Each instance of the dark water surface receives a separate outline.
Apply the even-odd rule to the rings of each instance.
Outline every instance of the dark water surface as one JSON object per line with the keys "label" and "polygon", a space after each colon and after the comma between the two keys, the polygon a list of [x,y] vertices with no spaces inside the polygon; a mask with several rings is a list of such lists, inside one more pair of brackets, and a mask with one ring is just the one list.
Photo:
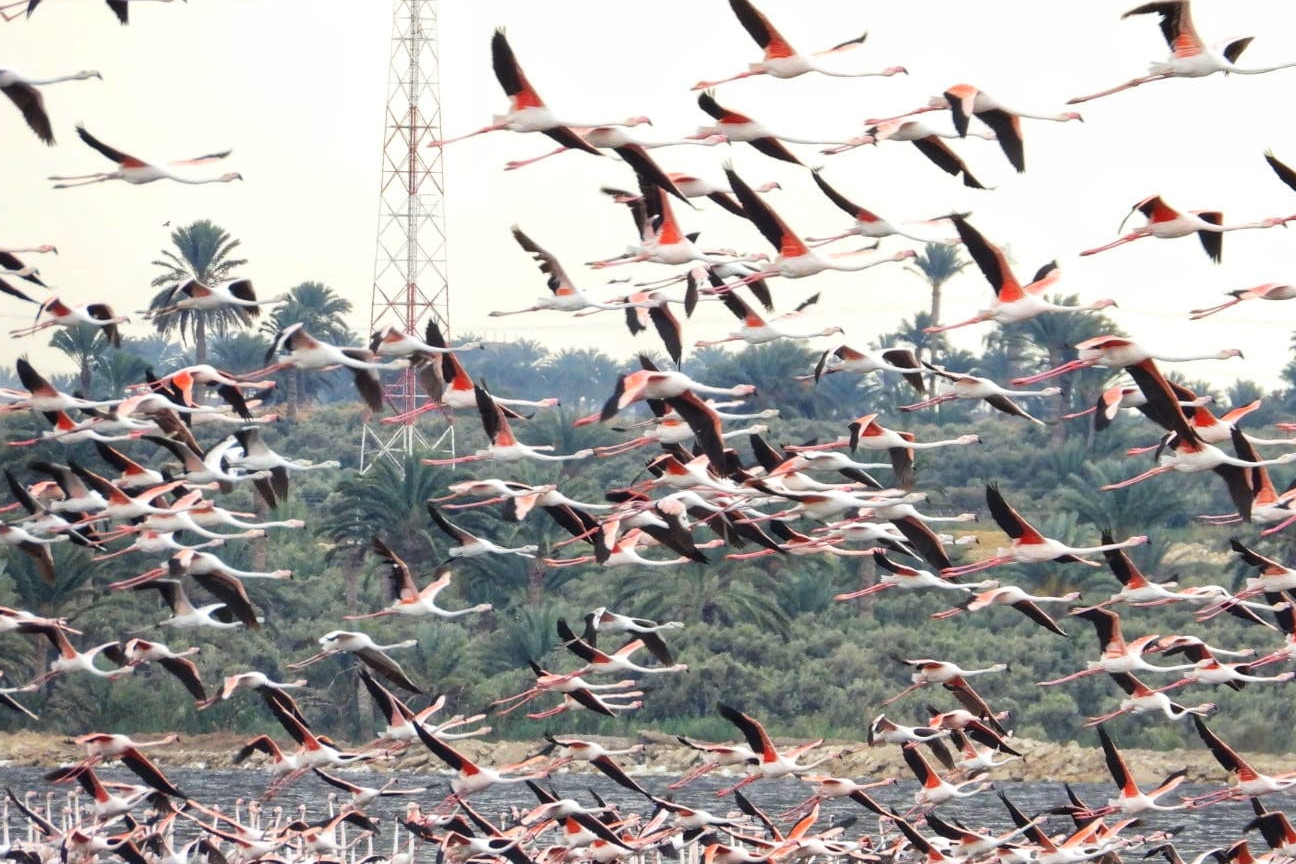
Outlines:
{"label": "dark water surface", "polygon": [[[1126,831],[1130,834],[1182,826],[1175,842],[1185,857],[1215,846],[1226,846],[1241,838],[1243,826],[1254,816],[1248,801],[1227,803],[1196,810],[1146,813],[1142,825]],[[256,770],[170,770],[166,773],[178,787],[205,804],[218,804],[225,813],[232,813],[235,799],[254,799],[262,797],[271,774]],[[411,797],[430,810],[449,792],[450,773],[422,773],[384,774],[337,771],[338,775],[363,785],[378,786],[399,775],[400,787],[428,786],[425,794],[382,799],[366,810],[382,820],[383,835],[373,841],[376,852],[391,850],[393,817],[402,813]],[[635,778],[652,793],[718,814],[737,813],[732,797],[718,798],[714,793],[737,782],[737,777],[704,777],[680,790],[666,790],[673,776],[648,774]],[[558,772],[544,782],[562,795],[593,805],[589,789],[627,809],[649,815],[652,805],[599,774]],[[309,773],[264,803],[266,811],[281,805],[291,819],[304,804],[309,820],[328,815],[327,793],[333,789]],[[974,797],[941,805],[937,812],[972,827],[986,826],[1002,832],[1012,824],[993,790]],[[807,798],[814,788],[808,783],[785,778],[755,782],[742,790],[773,818]],[[1067,803],[1061,783],[1005,782],[996,785],[1028,815]],[[515,807],[524,811],[536,805],[534,797],[523,783],[490,788],[468,799],[483,815],[496,820]],[[47,769],[0,766],[0,783],[21,796],[29,788],[41,794],[55,792],[55,808],[61,808],[68,785],[53,786],[42,778]],[[877,837],[877,818],[850,799],[825,803],[820,823],[824,828],[835,818],[851,814],[861,818],[844,836],[854,839],[864,832]],[[916,782],[907,781],[870,791],[875,798],[904,812],[911,806]],[[1100,807],[1116,792],[1113,784],[1072,784],[1089,806]],[[1177,803],[1180,796],[1199,796],[1223,787],[1184,783],[1163,803]],[[139,782],[132,773],[115,767],[99,771],[104,780]],[[1061,833],[1072,824],[1066,816],[1050,816],[1045,828],[1052,834]],[[26,834],[22,815],[10,810],[10,827],[15,841]],[[1262,799],[1270,809],[1283,809],[1289,801],[1282,793]],[[1249,834],[1254,853],[1266,848],[1257,831]],[[176,824],[182,837],[190,836],[182,819]],[[1137,858],[1137,849],[1126,857]]]}

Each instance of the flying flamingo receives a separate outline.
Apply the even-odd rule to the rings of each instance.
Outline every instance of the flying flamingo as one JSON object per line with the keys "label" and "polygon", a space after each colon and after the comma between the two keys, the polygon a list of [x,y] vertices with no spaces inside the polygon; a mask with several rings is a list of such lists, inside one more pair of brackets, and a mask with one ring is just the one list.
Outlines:
{"label": "flying flamingo", "polygon": [[682,231],[671,207],[665,190],[643,182],[641,196],[629,202],[640,236],[640,245],[630,247],[625,254],[612,258],[586,262],[593,270],[646,261],[671,265],[677,265],[695,261],[713,265],[733,264],[737,261],[764,260],[764,255],[739,256],[728,250],[710,251],[699,248],[695,243],[698,233],[686,234]]}
{"label": "flying flamingo", "polygon": [[31,621],[27,627],[27,632],[42,633],[48,638],[59,655],[50,665],[48,670],[30,681],[27,686],[39,687],[58,675],[74,672],[85,672],[112,681],[134,672],[133,667],[128,666],[107,671],[99,669],[94,663],[94,659],[101,653],[117,645],[116,641],[101,644],[82,652],[75,649],[71,644],[63,628],[56,623],[41,624]]}
{"label": "flying flamingo", "polygon": [[489,442],[488,446],[469,455],[439,459],[422,459],[422,464],[442,466],[478,461],[514,462],[525,459],[544,461],[556,461],[579,460],[593,455],[594,451],[588,448],[564,455],[554,455],[546,451],[554,450],[554,445],[526,445],[517,440],[513,432],[502,407],[492,396],[479,386],[474,385],[478,413]]}
{"label": "flying flamingo", "polygon": [[540,299],[533,305],[524,309],[509,311],[490,311],[490,317],[498,317],[542,310],[573,312],[589,308],[602,309],[613,309],[618,307],[609,303],[602,303],[596,300],[585,291],[574,285],[556,257],[530,239],[518,226],[514,225],[511,230],[515,240],[537,263],[542,273],[548,276],[547,284],[552,296]]}
{"label": "flying flamingo", "polygon": [[914,659],[905,659],[893,653],[891,659],[915,669],[911,674],[911,684],[903,690],[883,701],[881,705],[886,706],[902,698],[906,695],[930,683],[965,685],[967,677],[1003,671],[1008,668],[1006,664],[998,663],[986,668],[967,670],[955,663],[928,658]]}
{"label": "flying flamingo", "polygon": [[634,117],[621,122],[580,122],[561,119],[555,116],[531,85],[513,53],[503,29],[498,29],[493,35],[491,45],[493,70],[497,79],[511,102],[509,111],[502,115],[495,115],[490,125],[458,137],[433,141],[428,146],[437,147],[478,135],[506,129],[517,132],[541,132],[565,147],[599,155],[598,150],[586,142],[569,127],[632,126],[652,123],[647,117]]}
{"label": "flying flamingo", "polygon": [[414,647],[418,640],[410,639],[386,645],[377,644],[368,634],[353,631],[333,630],[320,637],[317,641],[322,650],[304,660],[289,664],[287,668],[300,669],[326,658],[343,653],[351,653],[366,666],[393,683],[412,693],[422,693],[422,689],[410,679],[397,663],[387,654],[388,650]]}
{"label": "flying flamingo", "polygon": [[1199,320],[1210,315],[1217,313],[1247,300],[1257,299],[1264,300],[1286,300],[1296,298],[1296,286],[1277,283],[1266,283],[1247,289],[1235,290],[1227,292],[1233,299],[1214,306],[1191,310],[1190,315],[1190,320]]}
{"label": "flying flamingo", "polygon": [[258,317],[261,306],[282,302],[288,298],[289,294],[282,294],[267,300],[257,300],[251,279],[241,278],[211,285],[204,284],[195,278],[173,286],[168,290],[159,307],[148,310],[146,316],[153,318],[183,310],[208,310],[232,307],[254,319]]}
{"label": "flying flamingo", "polygon": [[[0,67],[0,89],[22,113],[29,127],[46,145],[53,145],[55,141],[49,117],[45,110],[43,96],[38,87],[44,85],[73,80],[83,80],[91,78],[103,79],[98,71],[86,70],[67,75],[41,79],[26,76],[13,69]],[[10,5],[0,6],[0,15]]]}
{"label": "flying flamingo", "polygon": [[243,179],[241,174],[230,172],[215,177],[194,178],[172,172],[168,166],[182,166],[199,165],[226,158],[232,151],[228,150],[179,161],[159,164],[149,163],[104,144],[92,135],[83,126],[77,125],[77,133],[84,142],[117,165],[117,169],[111,172],[101,172],[87,175],[65,176],[52,176],[47,179],[58,181],[53,188],[57,189],[88,185],[113,180],[120,180],[136,185],[167,179],[186,184],[198,184],[224,182]]}
{"label": "flying flamingo", "polygon": [[[869,144],[875,145],[883,141],[911,142],[926,158],[946,173],[955,176],[962,175],[964,187],[983,189],[987,188],[974,177],[960,157],[940,139],[962,137],[956,132],[946,132],[933,129],[918,121],[906,120],[890,120],[871,126],[864,135],[850,140],[845,144],[827,149],[821,152],[831,155]],[[971,133],[976,137],[994,139],[994,133]]]}
{"label": "flying flamingo", "polygon": [[1099,564],[1076,556],[1139,545],[1148,542],[1148,538],[1142,535],[1131,537],[1119,542],[1090,547],[1074,547],[1043,536],[1006,502],[995,483],[986,486],[987,504],[996,523],[1013,540],[1011,548],[998,550],[996,555],[975,563],[943,570],[942,575],[957,576],[978,572],[1008,563],[1040,563],[1051,561],[1062,563],[1084,563],[1095,567]]}
{"label": "flying flamingo", "polygon": [[1272,775],[1263,774],[1257,771],[1231,747],[1205,725],[1198,715],[1192,718],[1198,734],[1217,761],[1230,774],[1230,784],[1224,789],[1186,800],[1189,808],[1196,808],[1228,800],[1242,800],[1289,789],[1296,786],[1296,770],[1291,770]]}
{"label": "flying flamingo", "polygon": [[[1142,213],[1148,220],[1147,225],[1136,227],[1130,232],[1107,244],[1082,251],[1080,256],[1089,256],[1148,236],[1164,239],[1171,239],[1197,234],[1204,250],[1214,262],[1220,263],[1222,255],[1222,234],[1228,231],[1269,228],[1284,224],[1292,217],[1272,217],[1256,222],[1224,225],[1221,211],[1180,211],[1168,206],[1159,195],[1153,195],[1136,203],[1126,217],[1136,211]],[[1123,230],[1125,221],[1123,220],[1119,230]]]}
{"label": "flying flamingo", "polygon": [[1171,701],[1165,693],[1150,688],[1130,673],[1111,673],[1111,676],[1127,694],[1116,710],[1103,715],[1088,718],[1084,725],[1089,726],[1100,725],[1118,716],[1125,714],[1137,714],[1160,711],[1169,719],[1176,720],[1189,715],[1206,716],[1214,712],[1218,706],[1214,703],[1205,703],[1195,706],[1187,707]]}
{"label": "flying flamingo", "polygon": [[719,136],[730,142],[749,143],[758,151],[772,158],[798,165],[803,163],[785,146],[785,142],[806,144],[843,146],[842,142],[824,141],[791,137],[777,133],[748,116],[724,107],[718,104],[709,90],[698,96],[698,106],[716,121],[714,125],[700,127],[692,138],[702,140]]}
{"label": "flying flamingo", "polygon": [[917,807],[934,807],[951,800],[972,796],[990,787],[992,783],[981,780],[981,774],[959,783],[953,783],[941,777],[919,751],[916,744],[911,743],[902,746],[902,752],[905,762],[913,772],[921,785],[920,789],[914,793],[914,800]]}
{"label": "flying flamingo", "polygon": [[447,553],[450,559],[482,556],[490,554],[513,554],[528,558],[534,558],[539,546],[533,544],[512,548],[503,547],[475,535],[450,522],[432,502],[426,502],[426,508],[434,524],[456,544]]}
{"label": "flying flamingo", "polygon": [[900,66],[889,67],[880,71],[852,71],[823,65],[815,61],[816,57],[838,57],[862,44],[867,37],[867,33],[838,44],[826,50],[807,55],[796,51],[760,11],[747,0],[730,0],[730,6],[739,21],[751,37],[765,52],[761,61],[749,64],[748,70],[729,77],[712,81],[701,81],[690,89],[702,90],[732,81],[764,74],[783,79],[796,77],[809,72],[815,72],[834,77],[865,77],[878,76],[887,77],[897,74],[907,74],[907,70]]}
{"label": "flying flamingo", "polygon": [[372,412],[381,412],[384,397],[377,373],[381,370],[403,369],[409,366],[409,359],[400,357],[388,362],[378,362],[374,353],[366,348],[342,348],[320,341],[306,331],[303,323],[297,322],[282,329],[276,334],[265,359],[267,363],[277,354],[282,354],[284,359],[239,377],[246,379],[257,378],[287,369],[324,370],[344,366],[352,370],[355,385],[362,399]]}
{"label": "flying flamingo", "polygon": [[135,637],[114,649],[108,649],[105,654],[120,665],[133,667],[155,661],[177,679],[193,697],[196,704],[203,704],[208,698],[202,683],[199,671],[195,663],[188,658],[201,650],[197,645],[179,652],[174,651],[164,644]]}
{"label": "flying flamingo", "polygon": [[1013,379],[1011,383],[1015,386],[1031,384],[1068,372],[1097,366],[1110,369],[1125,368],[1151,360],[1166,362],[1176,362],[1207,359],[1225,359],[1244,356],[1241,350],[1233,348],[1213,352],[1176,355],[1154,352],[1127,337],[1107,334],[1091,338],[1076,344],[1077,358],[1052,369],[1034,375]]}
{"label": "flying flamingo", "polygon": [[802,763],[797,761],[801,756],[823,742],[819,740],[802,744],[782,752],[778,750],[761,723],[749,715],[723,703],[717,703],[717,710],[723,718],[734,724],[744,736],[750,749],[758,756],[753,772],[740,782],[717,792],[716,796],[724,796],[761,779],[803,774],[812,768],[843,755],[839,753],[832,753],[810,762]]}
{"label": "flying flamingo", "polygon": [[843,601],[871,595],[892,587],[910,589],[933,588],[969,592],[974,590],[998,587],[998,582],[992,580],[973,584],[959,584],[952,579],[937,575],[929,571],[909,567],[892,561],[879,549],[874,549],[873,553],[875,562],[880,569],[886,571],[881,574],[877,583],[862,590],[835,595],[833,599],[837,601]]}
{"label": "flying flamingo", "polygon": [[451,794],[446,800],[450,802],[458,802],[470,795],[497,784],[517,783],[548,776],[546,769],[504,777],[507,772],[521,770],[544,759],[540,754],[520,762],[495,768],[478,765],[449,746],[419,724],[414,725],[419,738],[431,752],[459,774],[451,783]]}
{"label": "flying flamingo", "polygon": [[43,412],[53,412],[87,408],[93,408],[117,405],[122,401],[118,399],[104,400],[89,400],[63,393],[52,386],[47,379],[36,370],[23,355],[16,360],[15,366],[20,382],[27,388],[26,392],[4,388],[0,388],[0,398],[9,400],[7,404],[0,405],[0,412],[27,409]]}
{"label": "flying flamingo", "polygon": [[930,617],[940,620],[957,615],[965,611],[972,612],[998,605],[1004,605],[1013,607],[1044,628],[1059,635],[1066,636],[1066,632],[1046,613],[1040,608],[1039,603],[1071,603],[1081,598],[1080,592],[1072,592],[1059,596],[1045,596],[1033,595],[1017,586],[1003,586],[993,588],[975,595],[949,610],[933,613]]}
{"label": "flying flamingo", "polygon": [[[1243,521],[1249,521],[1252,498],[1251,482],[1246,469],[1282,464],[1296,460],[1296,453],[1288,453],[1271,460],[1244,459],[1232,456],[1203,440],[1187,421],[1174,392],[1150,359],[1126,368],[1149,399],[1149,406],[1156,406],[1158,422],[1164,422],[1171,431],[1168,443],[1160,450],[1157,466],[1132,478],[1100,487],[1104,491],[1123,488],[1161,474],[1173,471],[1192,473],[1211,470],[1223,478],[1236,508]],[[1235,426],[1230,432],[1236,447],[1246,452],[1248,447],[1240,429]]]}
{"label": "flying flamingo", "polygon": [[1125,759],[1104,728],[1100,726],[1098,731],[1107,767],[1120,791],[1118,797],[1109,800],[1105,807],[1074,814],[1079,818],[1087,819],[1098,818],[1114,813],[1133,815],[1155,810],[1165,811],[1183,809],[1186,805],[1165,805],[1157,803],[1156,799],[1171,792],[1187,779],[1187,769],[1182,769],[1171,773],[1155,788],[1145,793],[1139,789],[1137,782]]}
{"label": "flying flamingo", "polygon": [[9,335],[14,338],[31,335],[52,326],[74,327],[84,325],[93,326],[102,328],[105,338],[112,347],[121,349],[121,338],[117,325],[129,322],[129,317],[114,315],[112,308],[106,303],[91,303],[73,307],[65,304],[56,296],[42,303],[37,314],[38,319],[44,314],[45,320],[30,326],[10,331]]}
{"label": "flying flamingo", "polygon": [[1198,78],[1221,72],[1228,74],[1254,75],[1291,67],[1296,63],[1286,63],[1267,67],[1249,68],[1236,66],[1236,61],[1254,38],[1249,36],[1230,40],[1215,46],[1207,46],[1197,33],[1191,17],[1190,0],[1162,0],[1141,5],[1123,14],[1122,20],[1134,15],[1153,14],[1157,16],[1161,31],[1172,52],[1167,60],[1149,64],[1149,73],[1103,91],[1070,99],[1067,104],[1076,104],[1127,90],[1151,82],[1175,77]]}
{"label": "flying flamingo", "polygon": [[[821,175],[821,169],[816,168],[811,171],[812,179],[829,200],[855,220],[851,228],[839,234],[822,238],[806,238],[807,244],[818,246],[848,237],[859,236],[878,240],[890,236],[901,236],[921,242],[954,243],[959,241],[910,233],[846,198],[824,180]],[[948,221],[949,217],[941,217],[931,220],[925,220],[923,224],[933,224]]]}
{"label": "flying flamingo", "polygon": [[888,371],[898,373],[920,394],[924,394],[926,389],[921,372],[921,366],[911,346],[897,346],[889,348],[859,350],[843,344],[822,354],[815,367],[813,377],[817,382],[823,375],[844,372],[863,374],[874,371]]}
{"label": "flying flamingo", "polygon": [[[665,173],[645,152],[649,149],[682,145],[715,146],[726,141],[719,135],[701,139],[687,138],[671,140],[658,140],[642,138],[624,128],[613,126],[600,126],[595,128],[573,127],[572,131],[588,144],[596,148],[611,149],[636,171],[653,177],[654,181],[678,197],[694,197],[675,185],[673,175]],[[572,149],[564,145],[533,158],[507,161],[505,171],[517,170]]]}
{"label": "flying flamingo", "polygon": [[1030,113],[1008,108],[974,85],[960,83],[951,86],[940,96],[930,98],[927,105],[904,114],[882,120],[867,120],[866,123],[876,123],[905,118],[932,111],[950,110],[955,127],[961,136],[966,136],[970,118],[975,116],[991,128],[1010,162],[1019,173],[1025,170],[1024,148],[1020,121],[1024,118],[1060,122],[1083,121],[1083,117],[1077,112],[1061,112],[1050,114]]}
{"label": "flying flamingo", "polygon": [[905,250],[889,255],[847,261],[843,259],[874,250],[868,249],[824,255],[815,251],[778,216],[736,173],[730,165],[724,171],[747,216],[762,234],[778,251],[777,257],[766,267],[753,276],[744,277],[743,283],[775,275],[787,278],[799,278],[813,275],[828,270],[857,271],[891,261],[897,261],[915,257],[914,250]]}
{"label": "flying flamingo", "polygon": [[976,316],[960,323],[923,328],[925,333],[937,333],[986,321],[993,321],[1000,324],[1014,324],[1048,312],[1096,311],[1117,305],[1113,299],[1101,299],[1083,306],[1060,305],[1043,299],[1043,292],[1054,286],[1062,274],[1055,261],[1042,266],[1035,274],[1030,283],[1023,286],[1012,273],[1006,257],[998,247],[988,242],[962,215],[954,214],[950,218],[969,252],[994,290],[995,298],[991,306],[978,312]]}
{"label": "flying flamingo", "polygon": [[641,364],[646,368],[619,376],[616,388],[599,413],[580,418],[572,425],[581,426],[608,420],[618,412],[637,401],[652,399],[667,401],[683,396],[686,392],[743,397],[756,394],[755,385],[740,384],[729,387],[708,385],[698,382],[681,372],[658,370],[645,356],[641,355]]}
{"label": "flying flamingo", "polygon": [[1026,411],[1009,397],[1049,397],[1061,394],[1061,388],[1051,387],[1036,391],[1008,390],[988,379],[964,373],[953,373],[924,361],[923,365],[937,376],[951,382],[944,392],[919,402],[901,406],[898,410],[910,412],[961,399],[983,400],[993,408],[1008,415],[1022,417],[1041,426],[1045,423]]}
{"label": "flying flamingo", "polygon": [[825,444],[805,445],[788,445],[788,452],[799,452],[833,449],[849,445],[852,454],[859,448],[873,450],[887,450],[892,463],[896,485],[903,489],[911,488],[914,480],[914,451],[964,445],[981,442],[979,436],[971,433],[940,441],[918,442],[914,433],[893,430],[882,426],[876,419],[879,415],[875,413],[857,418],[848,425],[850,435]]}
{"label": "flying flamingo", "polygon": [[451,583],[451,568],[444,564],[435,571],[437,578],[422,589],[418,588],[412,572],[407,564],[376,535],[371,541],[373,551],[387,564],[389,582],[396,597],[388,607],[377,612],[360,615],[344,616],[344,620],[359,620],[395,614],[413,616],[435,615],[448,618],[492,610],[491,604],[483,604],[454,611],[444,609],[436,604],[436,596]]}
{"label": "flying flamingo", "polygon": [[832,326],[810,331],[786,326],[804,318],[805,312],[818,303],[820,295],[816,294],[799,304],[794,311],[772,319],[767,319],[754,310],[733,291],[728,291],[721,295],[722,303],[743,323],[740,329],[723,338],[711,340],[697,340],[695,347],[709,347],[732,341],[743,341],[750,345],[762,344],[782,339],[802,340],[837,334],[845,334],[841,326]]}

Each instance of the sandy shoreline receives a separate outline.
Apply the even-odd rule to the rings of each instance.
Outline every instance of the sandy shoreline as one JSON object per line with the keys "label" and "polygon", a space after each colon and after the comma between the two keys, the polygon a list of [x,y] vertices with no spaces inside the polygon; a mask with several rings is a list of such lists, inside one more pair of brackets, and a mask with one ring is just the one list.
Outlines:
{"label": "sandy shoreline", "polygon": [[[1005,781],[1110,782],[1099,747],[1014,739],[1013,745],[1026,757],[993,769],[992,778]],[[160,766],[202,769],[259,768],[267,763],[259,754],[236,767],[232,758],[248,736],[214,733],[185,736],[172,745],[148,749],[149,754]],[[681,746],[673,737],[646,731],[634,739],[587,736],[612,748],[623,748],[635,743],[645,744],[643,752],[617,758],[630,774],[682,774],[698,763],[698,754]],[[1189,782],[1224,782],[1225,773],[1205,748],[1167,751],[1123,750],[1140,781],[1156,781],[1175,770],[1187,769]],[[835,741],[826,743],[816,754],[848,749],[849,755],[826,763],[814,773],[856,777],[911,776],[896,746],[869,747],[861,742]],[[84,753],[66,737],[25,731],[0,734],[0,764],[53,767],[77,761]],[[468,739],[454,743],[469,758],[491,765],[519,761],[541,749],[534,741],[483,741]],[[410,771],[414,773],[443,770],[445,766],[417,745],[396,758],[366,764],[374,772]],[[1268,773],[1291,769],[1296,756],[1256,756],[1248,759],[1258,770]],[[589,766],[575,764],[568,770],[587,771]],[[162,736],[137,736],[144,740]]]}

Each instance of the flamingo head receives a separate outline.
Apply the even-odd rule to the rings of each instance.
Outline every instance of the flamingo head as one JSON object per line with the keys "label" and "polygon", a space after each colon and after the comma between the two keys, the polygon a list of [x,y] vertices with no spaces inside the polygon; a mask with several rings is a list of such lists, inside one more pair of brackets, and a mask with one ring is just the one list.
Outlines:
{"label": "flamingo head", "polygon": [[902,66],[895,66],[884,69],[880,74],[883,76],[888,77],[900,74],[909,75],[908,70]]}
{"label": "flamingo head", "polygon": [[635,116],[627,119],[622,125],[628,127],[632,127],[640,125],[653,125],[651,119],[646,116]]}
{"label": "flamingo head", "polygon": [[236,180],[242,181],[244,178],[240,173],[234,172],[224,174],[220,178],[220,182],[230,182]]}

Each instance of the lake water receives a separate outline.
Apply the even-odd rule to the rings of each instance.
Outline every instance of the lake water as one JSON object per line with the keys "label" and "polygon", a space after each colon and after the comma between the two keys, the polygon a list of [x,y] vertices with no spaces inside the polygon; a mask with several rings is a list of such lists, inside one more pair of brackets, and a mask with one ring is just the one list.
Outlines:
{"label": "lake water", "polygon": [[[1135,833],[1183,826],[1175,841],[1185,858],[1205,849],[1234,843],[1253,814],[1248,802],[1230,802],[1200,810],[1149,813]],[[263,795],[271,775],[259,770],[171,770],[166,773],[179,788],[207,804],[218,804],[229,814],[236,798],[255,799]],[[681,790],[666,790],[673,777],[646,774],[635,779],[654,794],[719,814],[736,811],[732,797],[717,798],[715,792],[736,782],[736,777],[703,777]],[[625,808],[648,814],[651,805],[599,774],[557,772],[546,781],[561,795],[594,804],[588,789]],[[992,790],[973,797],[941,805],[938,814],[958,820],[971,827],[985,826],[1006,831],[1012,823]],[[303,804],[310,820],[327,816],[327,793],[333,789],[309,773],[278,793],[265,806],[281,805],[293,817]],[[773,817],[811,795],[811,784],[785,778],[760,781],[743,788],[749,798]],[[997,785],[1027,815],[1067,803],[1061,783],[1006,783]],[[489,818],[497,819],[514,807],[525,810],[535,806],[534,798],[524,784],[511,784],[492,788],[469,798],[478,811]],[[21,796],[26,789],[63,794],[69,786],[55,786],[42,779],[46,769],[5,767],[0,768],[0,783]],[[824,804],[820,824],[826,827],[834,818],[856,814],[861,820],[845,835],[852,838],[864,833],[877,835],[877,818],[849,799]],[[449,793],[450,773],[405,773],[399,785],[407,787],[428,786],[428,792],[414,797],[428,810]],[[408,797],[382,799],[366,811],[382,819],[383,835],[373,841],[376,851],[391,850],[393,817],[403,812]],[[908,781],[871,791],[876,799],[903,812],[911,806],[916,782]],[[1092,806],[1101,806],[1115,791],[1112,784],[1073,784],[1078,794]],[[394,775],[338,771],[339,775],[366,785],[380,785]],[[1165,803],[1174,803],[1179,797],[1206,794],[1219,786],[1184,784]],[[138,782],[130,772],[115,767],[99,771],[103,779]],[[1063,833],[1071,823],[1066,816],[1051,816],[1046,826],[1050,833]],[[15,839],[26,835],[21,814],[11,811],[10,820]],[[1265,803],[1272,810],[1286,806],[1286,795],[1269,796]],[[1263,839],[1254,831],[1250,836],[1256,853],[1265,850]],[[189,836],[181,819],[179,833]]]}

